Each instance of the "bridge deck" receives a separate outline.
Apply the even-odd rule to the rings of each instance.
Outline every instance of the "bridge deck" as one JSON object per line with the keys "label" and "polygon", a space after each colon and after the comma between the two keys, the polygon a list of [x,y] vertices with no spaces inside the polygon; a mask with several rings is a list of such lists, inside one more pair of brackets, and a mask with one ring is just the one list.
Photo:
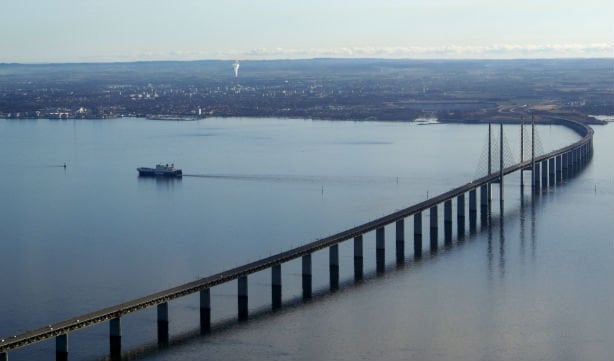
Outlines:
{"label": "bridge deck", "polygon": [[[480,186],[498,180],[500,173],[494,173],[465,184],[437,196],[361,225],[272,256],[268,257],[191,282],[129,301],[56,323],[46,327],[40,328],[0,340],[0,353],[23,347],[30,344],[61,335],[113,319],[129,313],[153,306],[215,286],[289,261],[328,247],[380,228],[454,198]],[[583,138],[568,146],[540,156],[535,158],[537,162],[557,156],[586,144],[592,140],[593,130],[584,124],[564,119],[553,120],[572,129]],[[531,165],[531,159],[503,169],[504,175],[517,171]]]}

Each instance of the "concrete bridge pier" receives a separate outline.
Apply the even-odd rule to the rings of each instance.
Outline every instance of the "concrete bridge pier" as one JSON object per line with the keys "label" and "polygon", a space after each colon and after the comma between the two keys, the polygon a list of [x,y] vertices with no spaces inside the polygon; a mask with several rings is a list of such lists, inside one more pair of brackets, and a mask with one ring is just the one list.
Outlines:
{"label": "concrete bridge pier", "polygon": [[359,235],[354,238],[354,277],[355,281],[363,280],[363,236]]}
{"label": "concrete bridge pier", "polygon": [[477,226],[477,192],[475,188],[469,191],[469,223],[470,233],[473,234],[476,232]]}
{"label": "concrete bridge pier", "polygon": [[548,167],[547,160],[542,160],[541,163],[541,185],[543,189],[546,189],[548,186]]}
{"label": "concrete bridge pier", "polygon": [[435,206],[431,207],[429,211],[430,225],[429,239],[430,241],[430,251],[433,252],[437,251],[438,245],[438,208],[435,204]]}
{"label": "concrete bridge pier", "polygon": [[385,231],[384,227],[376,228],[376,269],[377,273],[383,273],[385,270]]}
{"label": "concrete bridge pier", "polygon": [[111,319],[109,323],[110,341],[110,350],[111,358],[115,360],[120,358],[121,352],[121,320],[118,316],[117,318]]}
{"label": "concrete bridge pier", "polygon": [[302,257],[302,282],[303,300],[311,299],[312,295],[312,264],[311,253]]}
{"label": "concrete bridge pier", "polygon": [[480,186],[480,210],[481,224],[482,228],[486,227],[488,223],[489,208],[488,203],[489,203],[488,194],[489,194],[488,190],[489,184],[485,184]]}
{"label": "concrete bridge pier", "polygon": [[248,280],[247,276],[242,276],[238,278],[238,321],[246,321],[248,318]]}
{"label": "concrete bridge pier", "polygon": [[466,195],[462,194],[457,197],[457,227],[458,239],[461,240],[464,238],[465,234],[465,196]]}
{"label": "concrete bridge pier", "polygon": [[276,264],[271,267],[271,280],[272,286],[271,290],[272,308],[274,310],[280,309],[282,306],[282,281],[281,264]]}
{"label": "concrete bridge pier", "polygon": [[56,336],[56,361],[67,361],[68,359],[68,341],[67,334],[63,334],[63,335]]}
{"label": "concrete bridge pier", "polygon": [[581,148],[577,148],[575,152],[576,152],[577,166],[577,171],[579,172],[580,168],[581,170],[582,165]]}
{"label": "concrete bridge pier", "polygon": [[202,335],[209,333],[211,330],[211,303],[210,290],[209,288],[202,290],[199,292],[200,297],[200,331]]}
{"label": "concrete bridge pier", "polygon": [[422,254],[422,214],[423,213],[419,212],[414,214],[414,258],[420,258]]}
{"label": "concrete bridge pier", "polygon": [[336,244],[329,247],[329,270],[330,290],[337,290],[339,287],[339,246],[340,245]]}
{"label": "concrete bridge pier", "polygon": [[558,155],[556,158],[556,166],[555,164],[556,172],[556,183],[559,184],[562,182],[562,159],[563,159],[562,155]]}
{"label": "concrete bridge pier", "polygon": [[549,178],[549,183],[550,187],[551,187],[555,185],[555,157],[548,159]]}
{"label": "concrete bridge pier", "polygon": [[562,170],[562,179],[566,180],[568,177],[568,165],[569,167],[568,158],[568,153],[564,153],[561,155],[562,159],[562,166],[561,164]]}
{"label": "concrete bridge pier", "polygon": [[404,219],[396,221],[396,261],[398,265],[404,264],[405,258],[405,234]]}
{"label": "concrete bridge pier", "polygon": [[539,162],[535,162],[535,164],[532,172],[533,182],[533,187],[534,193],[538,194],[539,193],[541,188],[540,173],[541,164]]}
{"label": "concrete bridge pier", "polygon": [[168,303],[166,302],[157,305],[157,325],[158,345],[167,345],[169,341],[169,324],[168,307]]}
{"label": "concrete bridge pier", "polygon": [[452,240],[452,200],[448,200],[444,202],[444,243],[447,245],[451,244]]}

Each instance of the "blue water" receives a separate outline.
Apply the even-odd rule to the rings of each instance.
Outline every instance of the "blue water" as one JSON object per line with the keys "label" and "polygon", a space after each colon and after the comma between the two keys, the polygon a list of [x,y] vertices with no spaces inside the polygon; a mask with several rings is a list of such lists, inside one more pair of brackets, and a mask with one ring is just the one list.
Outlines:
{"label": "blue water", "polygon": [[[0,337],[8,336],[209,275],[337,232],[407,206],[471,180],[480,172],[487,126],[441,124],[420,126],[410,123],[342,122],[278,119],[210,119],[182,122],[119,119],[64,121],[0,121],[0,167],[4,170],[0,185],[0,281],[2,285]],[[595,156],[583,174],[535,199],[527,192],[521,198],[518,175],[506,178],[504,224],[496,211],[492,228],[415,262],[408,243],[406,266],[395,268],[393,230],[386,228],[388,272],[376,278],[373,234],[365,237],[367,281],[353,285],[351,243],[341,245],[341,291],[321,296],[300,308],[300,261],[283,264],[284,311],[270,315],[270,272],[264,271],[249,277],[250,312],[258,317],[245,324],[236,325],[236,283],[212,288],[213,318],[219,330],[207,338],[194,335],[198,325],[198,294],[170,303],[172,347],[159,351],[155,345],[155,308],[123,318],[123,345],[132,358],[148,360],[383,359],[394,360],[611,360],[614,349],[610,340],[614,330],[613,240],[614,186],[613,154],[614,130],[610,125],[596,128]],[[70,358],[78,361],[103,359],[108,351],[108,327],[104,324],[69,335]],[[175,163],[187,176],[171,181],[137,178],[136,166],[153,166],[156,162]],[[569,144],[578,136],[558,126],[539,126],[538,131],[545,151]],[[54,359],[53,339],[9,354],[10,360]],[[314,254],[314,288],[320,291],[328,288],[327,251]],[[518,155],[519,126],[508,126],[505,133],[513,152]],[[406,227],[407,240],[413,232]]]}

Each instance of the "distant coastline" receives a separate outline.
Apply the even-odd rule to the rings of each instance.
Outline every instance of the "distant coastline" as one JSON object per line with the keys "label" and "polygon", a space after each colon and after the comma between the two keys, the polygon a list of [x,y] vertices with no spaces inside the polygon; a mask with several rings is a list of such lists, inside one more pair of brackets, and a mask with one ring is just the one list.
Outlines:
{"label": "distant coastline", "polygon": [[240,75],[235,77],[231,63],[226,61],[87,64],[0,65],[0,119],[115,119],[125,117],[137,117],[155,120],[186,121],[212,117],[258,117],[362,121],[403,121],[433,117],[442,122],[514,121],[520,117],[542,119],[563,117],[591,124],[600,124],[599,120],[587,114],[614,115],[614,98],[609,75],[614,64],[614,59],[479,60],[431,61],[368,59],[351,60],[335,59],[315,59],[296,61],[250,61],[243,64]]}

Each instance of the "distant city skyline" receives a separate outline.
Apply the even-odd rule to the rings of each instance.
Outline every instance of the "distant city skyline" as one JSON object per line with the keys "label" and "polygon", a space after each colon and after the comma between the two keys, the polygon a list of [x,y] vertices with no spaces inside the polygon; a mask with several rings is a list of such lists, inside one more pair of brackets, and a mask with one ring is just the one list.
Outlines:
{"label": "distant city skyline", "polygon": [[306,3],[294,1],[262,0],[257,2],[246,0],[185,0],[178,2],[163,0],[53,0],[3,0],[0,9],[4,16],[0,26],[0,62],[20,62],[25,63],[224,59],[246,60],[312,58],[316,57],[445,59],[468,58],[484,59],[507,58],[614,57],[614,3],[610,0],[585,0],[581,2],[569,0],[500,0],[495,2],[483,0],[355,0],[350,3],[339,0],[316,0]]}

